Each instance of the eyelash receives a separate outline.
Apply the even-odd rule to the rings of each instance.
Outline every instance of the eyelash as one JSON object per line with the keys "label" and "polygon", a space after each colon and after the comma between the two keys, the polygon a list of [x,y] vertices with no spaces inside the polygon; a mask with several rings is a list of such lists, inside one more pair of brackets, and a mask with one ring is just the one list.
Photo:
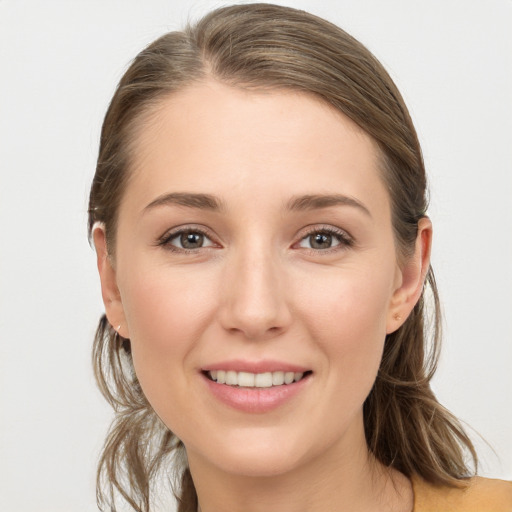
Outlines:
{"label": "eyelash", "polygon": [[[196,254],[201,249],[207,249],[214,247],[215,243],[211,234],[206,230],[200,227],[188,226],[185,228],[178,228],[165,234],[157,241],[156,245],[164,248],[170,251],[185,254]],[[325,234],[331,236],[337,240],[340,244],[324,249],[302,248],[311,253],[318,254],[328,254],[354,246],[354,239],[346,231],[329,226],[316,226],[308,229],[292,247],[295,247],[309,237],[316,234]],[[171,242],[184,234],[198,234],[203,236],[209,240],[212,244],[211,246],[201,247],[193,249],[181,248],[172,245]]]}
{"label": "eyelash", "polygon": [[[156,245],[160,246],[170,251],[185,254],[197,254],[199,249],[208,249],[215,245],[212,235],[206,230],[202,228],[193,226],[188,226],[184,228],[178,228],[165,234],[158,240]],[[212,246],[201,247],[194,249],[180,248],[171,244],[172,241],[185,234],[198,234],[203,236],[212,242]]]}
{"label": "eyelash", "polygon": [[315,226],[308,229],[306,232],[294,246],[302,242],[313,235],[320,234],[325,234],[331,236],[336,239],[339,243],[338,245],[325,249],[303,248],[307,251],[316,254],[330,254],[334,252],[346,249],[354,246],[354,239],[346,231],[330,226]]}

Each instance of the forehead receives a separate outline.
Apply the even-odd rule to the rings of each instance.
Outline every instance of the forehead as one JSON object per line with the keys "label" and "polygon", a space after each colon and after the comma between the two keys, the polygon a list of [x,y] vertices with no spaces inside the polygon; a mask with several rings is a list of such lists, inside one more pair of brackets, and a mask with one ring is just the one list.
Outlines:
{"label": "forehead", "polygon": [[386,203],[387,195],[380,178],[378,149],[375,142],[351,120],[313,95],[292,91],[249,91],[211,81],[191,86],[161,100],[136,130],[131,169],[131,177],[127,195],[136,188],[140,203],[148,203],[161,193],[199,191],[227,198],[296,195],[311,193],[340,193],[367,198],[381,196]]}

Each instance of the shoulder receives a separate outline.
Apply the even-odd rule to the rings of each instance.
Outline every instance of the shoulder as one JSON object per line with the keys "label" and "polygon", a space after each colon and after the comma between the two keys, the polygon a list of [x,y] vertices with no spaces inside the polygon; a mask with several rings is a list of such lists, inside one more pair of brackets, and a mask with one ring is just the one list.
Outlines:
{"label": "shoulder", "polygon": [[459,488],[436,486],[425,481],[415,475],[412,479],[414,494],[414,512],[512,512],[512,482],[479,477],[475,477],[462,482]]}

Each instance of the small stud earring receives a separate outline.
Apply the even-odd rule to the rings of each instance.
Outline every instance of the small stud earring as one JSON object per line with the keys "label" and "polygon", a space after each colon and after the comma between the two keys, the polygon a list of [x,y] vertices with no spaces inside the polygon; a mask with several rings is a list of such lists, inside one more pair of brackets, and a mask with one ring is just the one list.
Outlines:
{"label": "small stud earring", "polygon": [[401,320],[401,315],[397,313],[395,314],[394,315],[394,320],[398,322],[399,321]]}

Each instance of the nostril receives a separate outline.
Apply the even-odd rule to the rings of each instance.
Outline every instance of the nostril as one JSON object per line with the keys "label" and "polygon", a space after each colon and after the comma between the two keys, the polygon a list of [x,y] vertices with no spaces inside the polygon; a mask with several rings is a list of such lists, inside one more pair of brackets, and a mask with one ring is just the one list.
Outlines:
{"label": "nostril", "polygon": [[276,326],[271,327],[259,326],[262,328],[258,329],[257,321],[250,324],[248,322],[246,326],[234,327],[230,327],[227,329],[230,334],[241,336],[249,340],[264,340],[276,337],[281,333],[285,331],[284,327]]}

